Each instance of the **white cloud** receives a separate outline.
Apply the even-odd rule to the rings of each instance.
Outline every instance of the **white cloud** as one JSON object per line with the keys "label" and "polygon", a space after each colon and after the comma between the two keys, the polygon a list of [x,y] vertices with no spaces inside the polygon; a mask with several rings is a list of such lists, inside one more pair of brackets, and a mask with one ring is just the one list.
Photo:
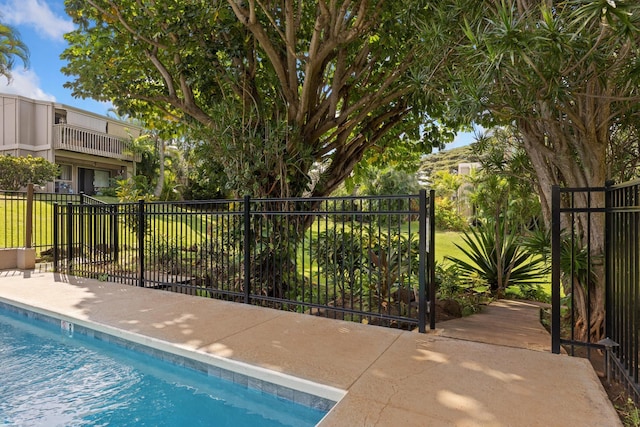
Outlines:
{"label": "white cloud", "polygon": [[0,93],[18,95],[33,99],[56,102],[56,97],[45,92],[40,87],[39,77],[32,70],[14,70],[12,73],[12,81],[7,85],[7,80],[4,76],[0,77]]}
{"label": "white cloud", "polygon": [[9,24],[17,26],[22,25],[32,26],[40,35],[59,41],[63,40],[62,35],[75,29],[71,20],[64,16],[56,15],[51,9],[45,0],[9,0],[0,4],[0,9],[2,12],[2,20]]}

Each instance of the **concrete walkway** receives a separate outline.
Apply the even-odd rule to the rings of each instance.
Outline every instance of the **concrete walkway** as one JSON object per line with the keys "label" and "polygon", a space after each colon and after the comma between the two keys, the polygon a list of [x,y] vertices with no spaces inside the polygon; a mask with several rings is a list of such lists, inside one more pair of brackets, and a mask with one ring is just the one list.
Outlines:
{"label": "concrete walkway", "polygon": [[256,373],[295,388],[327,397],[344,396],[322,422],[323,426],[620,426],[619,419],[588,361],[550,353],[468,340],[470,331],[456,321],[446,322],[438,333],[421,334],[327,319],[202,298],[71,277],[61,277],[49,273],[0,271],[0,301],[71,321],[178,354],[191,354],[196,359],[210,358],[210,363],[243,368],[256,367]]}
{"label": "concrete walkway", "polygon": [[540,322],[540,309],[548,304],[527,301],[509,300],[498,300],[483,308],[480,313],[466,317],[439,323],[437,334],[446,337],[490,344],[548,352],[552,351],[550,335]]}

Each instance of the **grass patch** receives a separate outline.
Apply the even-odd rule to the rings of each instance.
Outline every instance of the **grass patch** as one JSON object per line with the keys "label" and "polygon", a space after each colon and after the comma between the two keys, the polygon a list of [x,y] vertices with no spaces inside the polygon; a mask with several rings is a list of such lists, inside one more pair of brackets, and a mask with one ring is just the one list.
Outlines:
{"label": "grass patch", "polygon": [[436,231],[435,240],[435,258],[437,263],[443,263],[445,256],[451,256],[469,260],[460,249],[454,244],[464,245],[462,238],[463,234],[459,232],[448,231],[442,232]]}

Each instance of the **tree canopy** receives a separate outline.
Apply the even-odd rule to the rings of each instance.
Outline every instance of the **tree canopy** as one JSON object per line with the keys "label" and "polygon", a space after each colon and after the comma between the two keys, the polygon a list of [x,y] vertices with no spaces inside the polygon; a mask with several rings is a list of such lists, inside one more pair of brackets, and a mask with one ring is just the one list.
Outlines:
{"label": "tree canopy", "polygon": [[[550,225],[552,184],[573,187],[601,187],[608,177],[607,154],[620,151],[611,149],[611,136],[614,131],[637,128],[640,100],[640,4],[634,0],[442,0],[429,3],[430,12],[423,24],[423,37],[444,49],[424,49],[423,56],[425,86],[442,91],[450,113],[486,125],[514,124],[522,137],[522,145],[536,172],[545,224]],[[581,324],[583,333],[591,331],[596,340],[600,337],[604,315],[604,282],[596,280],[575,287],[570,291],[590,296],[591,325]],[[594,256],[600,255],[604,248],[604,218],[576,214],[577,236],[585,241]],[[585,207],[589,200],[594,206],[604,206],[603,195],[575,194],[575,207]],[[577,307],[583,320],[587,307]],[[604,277],[603,271],[596,271],[593,277]]]}
{"label": "tree canopy", "polygon": [[523,138],[522,143],[537,172],[545,216],[548,222],[550,211],[550,194],[552,183],[573,186],[602,186],[607,178],[606,155],[612,130],[637,122],[640,97],[640,4],[634,0],[562,0],[443,0],[429,3],[431,12],[423,23],[424,38],[447,48],[424,51],[423,73],[430,76],[426,84],[444,93],[450,113],[489,126],[497,124],[515,124]]}
{"label": "tree canopy", "polygon": [[[308,2],[302,0],[266,1],[237,1],[171,0],[141,4],[132,0],[66,0],[66,9],[79,28],[65,36],[69,44],[62,56],[69,64],[62,70],[74,80],[65,85],[73,90],[73,95],[112,101],[121,112],[137,117],[159,113],[188,123],[200,133],[203,143],[219,157],[236,192],[250,192],[258,196],[299,196],[306,192],[319,196],[330,194],[348,175],[372,146],[381,150],[403,138],[421,142],[421,124],[431,122],[430,131],[442,128],[426,116],[428,104],[423,97],[414,96],[420,82],[412,71],[421,37],[413,24],[426,11],[418,1],[353,0]],[[308,188],[311,181],[309,173],[319,162],[324,172],[313,188]],[[418,150],[430,151],[425,142]]]}
{"label": "tree canopy", "polygon": [[34,157],[30,156],[24,157],[15,157],[7,155],[0,155],[0,170],[3,172],[0,175],[0,189],[14,191],[26,186],[29,184],[42,185],[53,181],[58,173],[58,166],[40,157]]}

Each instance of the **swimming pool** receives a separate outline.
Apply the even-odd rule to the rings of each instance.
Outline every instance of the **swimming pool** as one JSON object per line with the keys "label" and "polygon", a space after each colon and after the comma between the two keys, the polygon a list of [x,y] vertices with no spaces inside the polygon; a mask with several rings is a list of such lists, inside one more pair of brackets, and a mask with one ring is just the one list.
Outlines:
{"label": "swimming pool", "polygon": [[4,309],[0,307],[0,425],[79,426],[83,425],[152,426],[313,426],[321,420],[327,411],[315,409],[197,371],[178,366],[74,331],[72,324],[64,322],[58,324],[30,318],[22,314]]}

